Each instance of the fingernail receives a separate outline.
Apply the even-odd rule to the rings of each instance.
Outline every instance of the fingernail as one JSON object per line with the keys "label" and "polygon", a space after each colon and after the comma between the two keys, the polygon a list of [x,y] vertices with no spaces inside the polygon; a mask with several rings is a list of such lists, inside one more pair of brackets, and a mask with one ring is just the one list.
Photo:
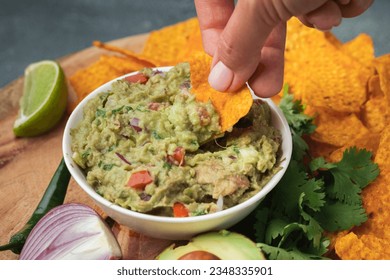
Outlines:
{"label": "fingernail", "polygon": [[234,75],[233,71],[226,66],[222,61],[219,61],[212,69],[209,76],[208,81],[211,86],[212,87],[216,90],[222,92],[227,90],[230,86],[233,80],[234,76]]}

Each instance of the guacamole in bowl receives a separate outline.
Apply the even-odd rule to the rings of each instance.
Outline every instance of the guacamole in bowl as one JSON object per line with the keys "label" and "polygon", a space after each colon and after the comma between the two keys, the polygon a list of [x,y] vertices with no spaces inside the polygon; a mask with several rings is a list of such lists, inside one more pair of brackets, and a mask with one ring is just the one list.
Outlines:
{"label": "guacamole in bowl", "polygon": [[280,156],[281,134],[279,130],[272,126],[270,108],[267,102],[256,99],[248,114],[239,121],[230,131],[222,133],[219,125],[219,117],[211,102],[204,103],[196,101],[195,96],[190,93],[190,69],[188,63],[182,63],[165,72],[153,69],[144,69],[137,75],[143,78],[138,80],[122,78],[113,82],[110,89],[100,93],[88,101],[84,106],[82,120],[70,130],[72,159],[83,171],[90,186],[101,196],[114,204],[133,211],[160,216],[177,217],[192,217],[218,212],[244,202],[259,192],[280,169]]}

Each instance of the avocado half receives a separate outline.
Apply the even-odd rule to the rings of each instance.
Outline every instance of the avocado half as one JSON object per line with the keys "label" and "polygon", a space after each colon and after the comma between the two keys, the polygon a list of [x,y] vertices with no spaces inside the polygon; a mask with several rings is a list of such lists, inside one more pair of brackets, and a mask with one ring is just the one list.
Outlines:
{"label": "avocado half", "polygon": [[195,237],[186,245],[175,247],[175,243],[164,250],[161,254],[155,258],[159,260],[181,260],[186,259],[190,260],[201,259],[206,259],[210,260],[214,259],[227,260],[264,260],[265,258],[261,250],[257,247],[255,243],[243,235],[225,230],[217,232],[211,232],[199,235]]}

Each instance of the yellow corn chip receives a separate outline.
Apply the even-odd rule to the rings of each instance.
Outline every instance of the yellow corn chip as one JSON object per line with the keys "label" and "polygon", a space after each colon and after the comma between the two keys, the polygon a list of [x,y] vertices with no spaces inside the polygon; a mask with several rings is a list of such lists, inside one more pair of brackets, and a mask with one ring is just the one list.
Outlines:
{"label": "yellow corn chip", "polygon": [[355,114],[342,113],[324,109],[317,108],[318,114],[314,122],[317,127],[315,131],[311,136],[312,139],[316,141],[329,144],[337,147],[341,147],[347,145],[352,142],[356,139],[368,134],[369,132],[359,119]]}
{"label": "yellow corn chip", "polygon": [[199,51],[203,50],[201,42],[201,38],[199,24],[197,18],[192,18],[183,22],[163,28],[159,30],[151,32],[145,45],[142,55],[153,62],[158,66],[167,66],[174,65],[187,60],[192,51]]}
{"label": "yellow corn chip", "polygon": [[376,180],[366,187],[362,192],[363,204],[370,218],[367,222],[357,229],[357,233],[358,232],[362,234],[369,233],[374,233],[378,236],[383,237],[388,234],[390,235],[390,231],[388,232],[384,232],[380,230],[384,225],[390,226],[390,207],[389,203],[390,199],[390,179],[388,175],[390,171],[390,168],[384,168],[380,170],[380,173]]}
{"label": "yellow corn chip", "polygon": [[390,241],[386,239],[379,238],[373,235],[364,235],[359,237],[352,232],[342,237],[336,241],[335,247],[337,255],[342,259],[349,260],[381,260],[390,259]]}
{"label": "yellow corn chip", "polygon": [[340,47],[343,52],[359,62],[368,69],[366,70],[372,74],[374,70],[373,64],[374,56],[374,47],[372,39],[369,35],[362,33],[352,40],[344,44]]}
{"label": "yellow corn chip", "polygon": [[117,77],[122,75],[122,73],[112,66],[104,61],[104,59],[99,59],[98,61],[90,65],[89,67],[79,70],[69,78],[71,85],[75,91],[78,97],[78,102],[79,102],[90,93],[98,87],[111,80]]}
{"label": "yellow corn chip", "polygon": [[[336,111],[343,112],[359,112],[361,106],[366,100],[366,87],[367,81],[372,72],[367,71],[367,68],[354,58],[354,56],[345,53],[342,46],[329,33],[325,33],[305,26],[294,18],[288,22],[288,29],[285,56],[285,81],[290,87],[296,98],[302,99],[305,104],[326,108]],[[344,48],[347,50],[358,43],[352,43]],[[355,42],[359,42],[364,40],[360,39]]]}
{"label": "yellow corn chip", "polygon": [[335,151],[339,149],[338,147],[326,143],[322,143],[317,141],[315,141],[309,137],[304,141],[306,141],[309,147],[309,150],[310,156],[314,158],[318,157],[322,157],[326,160],[328,161],[332,161],[331,156]]}
{"label": "yellow corn chip", "polygon": [[324,32],[325,37],[329,43],[330,43],[336,47],[341,48],[343,47],[343,44],[333,33],[329,32]]}
{"label": "yellow corn chip", "polygon": [[363,107],[361,116],[364,124],[369,130],[376,133],[380,133],[384,128],[386,126],[390,123],[390,117],[389,106],[385,96],[381,90],[379,84],[379,80],[378,76],[374,76],[371,80],[370,84],[373,84],[376,80],[377,84],[376,86],[371,86],[371,90],[373,90],[369,92],[369,98]]}
{"label": "yellow corn chip", "polygon": [[387,125],[383,130],[381,133],[379,144],[375,158],[375,162],[382,168],[383,167],[390,167],[390,125]]}
{"label": "yellow corn chip", "polygon": [[123,57],[112,55],[103,55],[99,58],[101,62],[106,64],[117,70],[122,75],[132,72],[140,70],[146,67],[138,62],[133,60],[128,59],[127,57]]}
{"label": "yellow corn chip", "polygon": [[155,67],[156,65],[141,54],[136,54],[135,52],[115,46],[106,44],[100,41],[95,41],[94,40],[93,45],[99,48],[100,48],[120,54],[124,55],[128,59],[129,63],[133,63],[137,69],[141,69],[147,67]]}
{"label": "yellow corn chip", "polygon": [[220,92],[213,89],[208,82],[208,77],[211,64],[212,58],[203,52],[198,52],[193,54],[189,61],[190,61],[192,93],[195,94],[197,100],[203,102],[207,102],[210,100],[216,109],[220,117],[221,130],[224,131],[229,130],[237,121],[248,113],[251,106],[252,106],[253,100],[252,96],[248,88],[245,86],[240,90],[234,93],[228,92]]}
{"label": "yellow corn chip", "polygon": [[374,64],[375,68],[378,73],[380,82],[380,86],[386,98],[387,102],[387,106],[390,106],[390,54],[387,54],[377,58],[374,60]]}
{"label": "yellow corn chip", "polygon": [[349,148],[354,147],[354,146],[360,149],[365,149],[371,152],[372,152],[374,156],[378,148],[379,142],[379,134],[368,131],[367,133],[359,137],[354,139],[349,143],[348,143],[344,146],[335,150],[329,155],[328,159],[332,162],[337,162],[341,160],[343,156],[344,151]]}
{"label": "yellow corn chip", "polygon": [[[364,224],[358,227],[354,228],[352,232],[347,236],[336,237],[335,247],[336,249],[337,255],[343,259],[390,259],[390,255],[388,251],[386,251],[390,241],[390,206],[388,202],[390,199],[390,177],[388,176],[390,168],[380,170],[380,174],[375,181],[362,190],[362,194],[363,204],[369,218]],[[372,252],[374,247],[376,252]]]}

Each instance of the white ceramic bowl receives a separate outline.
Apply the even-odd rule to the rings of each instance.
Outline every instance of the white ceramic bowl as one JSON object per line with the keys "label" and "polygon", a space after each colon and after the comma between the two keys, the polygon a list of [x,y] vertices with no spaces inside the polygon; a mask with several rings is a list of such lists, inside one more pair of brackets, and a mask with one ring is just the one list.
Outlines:
{"label": "white ceramic bowl", "polygon": [[[72,176],[79,185],[95,202],[108,215],[119,223],[133,229],[138,232],[152,237],[171,240],[188,239],[197,234],[207,231],[225,229],[235,224],[244,218],[257,207],[264,198],[275,186],[280,180],[285,172],[290,161],[292,150],[292,142],[290,130],[286,120],[280,109],[269,99],[264,99],[269,105],[271,109],[273,125],[280,130],[282,135],[281,156],[281,164],[282,169],[268,182],[264,188],[251,198],[240,204],[225,210],[218,212],[201,216],[180,218],[155,216],[136,212],[114,204],[101,196],[87,183],[86,178],[81,169],[72,159],[70,130],[76,127],[83,117],[83,109],[87,102],[99,94],[110,89],[111,85],[114,81],[137,73],[130,73],[107,83],[96,89],[83,100],[74,110],[69,118],[64,131],[63,140],[63,154],[65,162]],[[162,67],[156,69],[162,71],[167,71],[172,67]]]}

